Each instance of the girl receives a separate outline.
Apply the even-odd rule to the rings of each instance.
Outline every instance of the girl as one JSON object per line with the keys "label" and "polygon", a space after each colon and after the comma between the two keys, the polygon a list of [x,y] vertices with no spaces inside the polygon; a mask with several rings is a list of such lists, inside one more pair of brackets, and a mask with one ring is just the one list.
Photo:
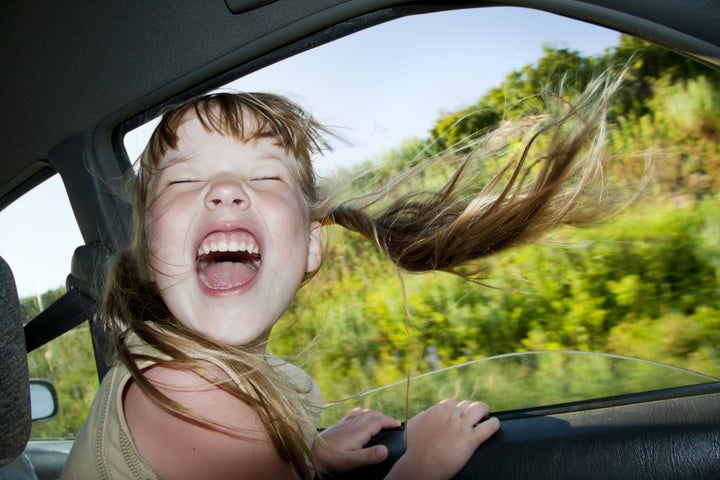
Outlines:
{"label": "girl", "polygon": [[[384,446],[363,447],[380,429],[400,426],[398,421],[373,410],[354,410],[336,425],[318,434],[316,428],[320,402],[318,387],[306,373],[264,351],[271,330],[303,284],[322,264],[322,224],[333,222],[364,234],[403,269],[459,271],[468,262],[536,235],[568,219],[588,176],[569,192],[562,189],[574,170],[572,161],[593,131],[604,101],[575,130],[556,133],[529,189],[522,158],[506,185],[501,185],[502,172],[488,187],[468,199],[465,161],[442,190],[423,197],[408,194],[380,209],[376,197],[335,206],[318,195],[310,157],[327,146],[322,137],[329,132],[294,104],[275,95],[221,93],[192,100],[166,114],[153,134],[143,155],[134,187],[134,236],[129,247],[118,255],[110,274],[103,305],[103,318],[118,332],[116,346],[122,361],[107,373],[67,462],[63,478],[312,478],[314,472],[342,472],[383,461],[388,453]],[[446,400],[411,419],[406,428],[406,450],[387,478],[450,478],[460,470],[478,446],[500,427],[483,402]]]}

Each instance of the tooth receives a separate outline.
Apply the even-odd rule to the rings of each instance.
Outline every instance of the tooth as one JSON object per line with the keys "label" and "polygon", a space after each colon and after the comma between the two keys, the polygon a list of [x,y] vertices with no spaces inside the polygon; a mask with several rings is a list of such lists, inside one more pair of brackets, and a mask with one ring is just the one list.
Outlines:
{"label": "tooth", "polygon": [[259,247],[258,245],[254,245],[252,248],[252,249],[251,253],[256,254],[260,253],[259,252]]}
{"label": "tooth", "polygon": [[210,251],[218,251],[218,244],[214,242],[213,241],[210,245]]}
{"label": "tooth", "polygon": [[228,244],[227,242],[223,240],[218,243],[218,248],[220,252],[227,252],[228,250]]}
{"label": "tooth", "polygon": [[234,240],[230,242],[228,246],[228,250],[232,252],[236,252],[240,250],[237,241]]}
{"label": "tooth", "polygon": [[247,251],[247,244],[244,242],[243,242],[239,244],[238,251],[245,252]]}

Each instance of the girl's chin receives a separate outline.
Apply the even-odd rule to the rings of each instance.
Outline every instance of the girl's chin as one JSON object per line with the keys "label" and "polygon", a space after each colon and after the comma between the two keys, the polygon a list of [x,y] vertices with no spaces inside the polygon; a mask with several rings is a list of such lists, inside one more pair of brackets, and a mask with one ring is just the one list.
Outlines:
{"label": "girl's chin", "polygon": [[244,346],[264,352],[266,343],[270,332],[275,322],[249,306],[233,302],[219,302],[215,299],[201,305],[199,309],[193,309],[191,321],[183,321],[189,328],[204,336],[223,345],[232,346]]}
{"label": "girl's chin", "polygon": [[259,353],[264,353],[268,336],[265,334],[260,334],[256,336],[247,334],[250,332],[240,332],[230,331],[224,332],[212,331],[214,332],[205,331],[201,332],[217,343],[229,346],[242,346],[258,352]]}

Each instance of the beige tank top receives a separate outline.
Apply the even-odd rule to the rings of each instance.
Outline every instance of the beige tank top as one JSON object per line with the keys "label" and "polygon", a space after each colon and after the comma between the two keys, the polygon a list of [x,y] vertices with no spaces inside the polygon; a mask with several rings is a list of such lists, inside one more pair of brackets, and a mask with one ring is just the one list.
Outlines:
{"label": "beige tank top", "polygon": [[[138,452],[130,434],[124,415],[122,398],[124,389],[131,377],[129,372],[124,365],[116,365],[107,373],[93,402],[86,420],[78,433],[62,474],[61,480],[77,480],[158,479],[156,475]],[[275,357],[270,357],[274,365],[295,382],[302,391],[306,391],[307,401],[312,405],[321,405],[321,396],[318,386],[310,376],[299,368]],[[319,418],[320,407],[314,420],[316,425]],[[315,437],[309,433],[308,439]]]}

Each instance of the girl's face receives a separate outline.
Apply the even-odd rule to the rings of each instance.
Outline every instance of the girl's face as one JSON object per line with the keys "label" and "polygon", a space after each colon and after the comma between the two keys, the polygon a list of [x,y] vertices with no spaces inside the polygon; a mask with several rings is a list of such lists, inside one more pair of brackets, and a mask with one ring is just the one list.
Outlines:
{"label": "girl's face", "polygon": [[170,312],[183,324],[222,343],[240,345],[267,340],[271,329],[293,299],[306,273],[316,270],[320,265],[322,245],[319,222],[309,222],[307,209],[289,165],[296,160],[290,156],[271,138],[261,138],[245,143],[232,137],[205,131],[197,119],[191,116],[178,130],[179,146],[160,159],[159,172],[150,187],[146,225],[152,275]]}

